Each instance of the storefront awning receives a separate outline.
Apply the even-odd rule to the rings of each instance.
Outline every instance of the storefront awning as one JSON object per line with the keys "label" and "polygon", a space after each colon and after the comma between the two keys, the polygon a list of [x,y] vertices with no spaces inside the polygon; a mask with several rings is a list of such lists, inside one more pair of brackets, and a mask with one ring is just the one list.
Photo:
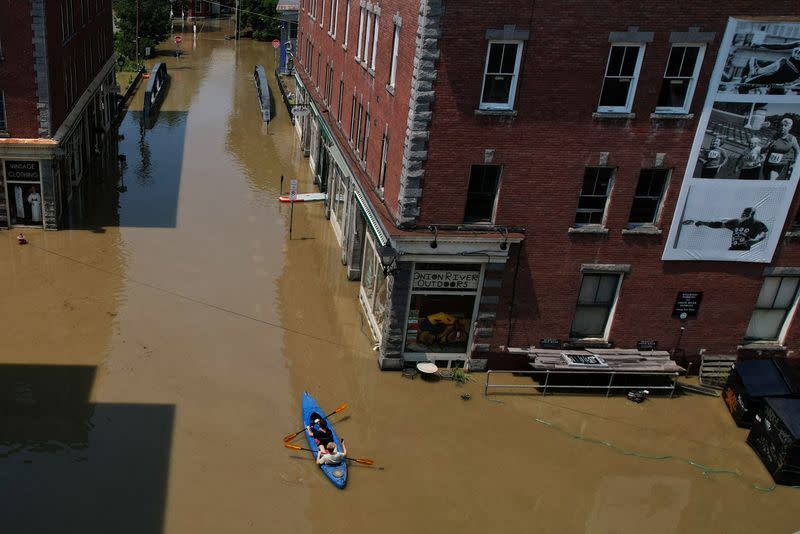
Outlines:
{"label": "storefront awning", "polygon": [[309,97],[309,103],[312,110],[317,119],[321,132],[324,137],[329,145],[334,144],[334,138],[332,133],[324,121],[318,109],[312,100]]}
{"label": "storefront awning", "polygon": [[364,216],[368,226],[373,234],[380,247],[387,245],[388,237],[382,228],[377,218],[373,213],[366,198],[358,185],[356,185],[354,192],[356,200]]}

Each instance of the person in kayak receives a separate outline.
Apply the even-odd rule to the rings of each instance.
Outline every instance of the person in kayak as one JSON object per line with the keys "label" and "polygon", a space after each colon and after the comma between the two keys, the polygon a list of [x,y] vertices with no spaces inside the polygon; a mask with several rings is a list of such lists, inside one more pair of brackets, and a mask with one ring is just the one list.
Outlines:
{"label": "person in kayak", "polygon": [[320,451],[324,453],[327,445],[333,442],[332,434],[325,419],[322,418],[317,414],[313,412],[310,418],[310,423],[306,428],[310,436],[315,439],[316,442]]}
{"label": "person in kayak", "polygon": [[325,450],[318,451],[317,456],[317,464],[322,465],[340,465],[345,459],[347,452],[346,446],[343,437],[341,440],[342,452],[338,451],[334,442],[328,443]]}

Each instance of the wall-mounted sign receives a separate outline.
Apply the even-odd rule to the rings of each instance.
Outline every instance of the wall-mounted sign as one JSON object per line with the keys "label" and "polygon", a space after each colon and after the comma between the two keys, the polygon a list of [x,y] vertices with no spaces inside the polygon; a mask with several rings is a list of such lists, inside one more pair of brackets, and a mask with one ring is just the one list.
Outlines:
{"label": "wall-mounted sign", "polygon": [[700,303],[702,299],[703,292],[678,292],[673,312],[673,316],[676,316],[682,319],[689,317],[694,317],[697,315]]}
{"label": "wall-mounted sign", "polygon": [[637,349],[641,351],[652,351],[656,350],[657,344],[657,340],[639,340],[637,343]]}
{"label": "wall-mounted sign", "polygon": [[5,163],[5,175],[7,181],[15,181],[36,182],[40,181],[40,170],[38,161],[11,161],[7,160]]}
{"label": "wall-mounted sign", "polygon": [[542,338],[539,343],[540,348],[553,349],[557,349],[561,348],[561,340],[557,338]]}
{"label": "wall-mounted sign", "polygon": [[442,290],[456,291],[463,290],[477,290],[480,278],[480,271],[432,270],[417,270],[414,272],[413,285],[413,289]]}

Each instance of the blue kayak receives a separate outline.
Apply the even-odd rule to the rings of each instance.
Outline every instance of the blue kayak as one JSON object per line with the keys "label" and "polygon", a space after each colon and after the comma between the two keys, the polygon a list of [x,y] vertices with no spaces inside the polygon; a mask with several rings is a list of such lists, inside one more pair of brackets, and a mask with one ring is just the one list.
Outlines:
{"label": "blue kayak", "polygon": [[[342,489],[345,487],[347,480],[347,466],[344,460],[340,465],[320,465],[321,469],[330,480],[337,488]],[[304,391],[302,399],[302,424],[304,427],[310,424],[310,418],[313,413],[319,414],[323,418],[326,414],[319,406],[315,399]],[[328,420],[328,427],[338,450],[342,451],[342,446],[332,425]],[[314,438],[304,430],[304,433],[309,444],[309,448],[313,451],[318,451],[318,446]],[[316,461],[316,453],[312,452],[312,457]]]}

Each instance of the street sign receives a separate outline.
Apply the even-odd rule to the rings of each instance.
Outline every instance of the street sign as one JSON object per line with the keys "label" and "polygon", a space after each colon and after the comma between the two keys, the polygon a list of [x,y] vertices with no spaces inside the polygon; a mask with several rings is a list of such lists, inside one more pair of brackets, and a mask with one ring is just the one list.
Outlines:
{"label": "street sign", "polygon": [[176,45],[180,45],[182,41],[182,37],[178,35],[177,34],[174,38]]}
{"label": "street sign", "polygon": [[290,186],[289,197],[291,202],[292,202],[296,201],[297,197],[297,190],[298,180],[291,180],[290,182]]}
{"label": "street sign", "polygon": [[276,39],[275,38],[272,42],[272,47],[276,49],[280,47],[280,40]]}
{"label": "street sign", "polygon": [[297,118],[301,118],[309,115],[310,111],[307,106],[303,106],[295,105],[291,111],[293,116]]}

